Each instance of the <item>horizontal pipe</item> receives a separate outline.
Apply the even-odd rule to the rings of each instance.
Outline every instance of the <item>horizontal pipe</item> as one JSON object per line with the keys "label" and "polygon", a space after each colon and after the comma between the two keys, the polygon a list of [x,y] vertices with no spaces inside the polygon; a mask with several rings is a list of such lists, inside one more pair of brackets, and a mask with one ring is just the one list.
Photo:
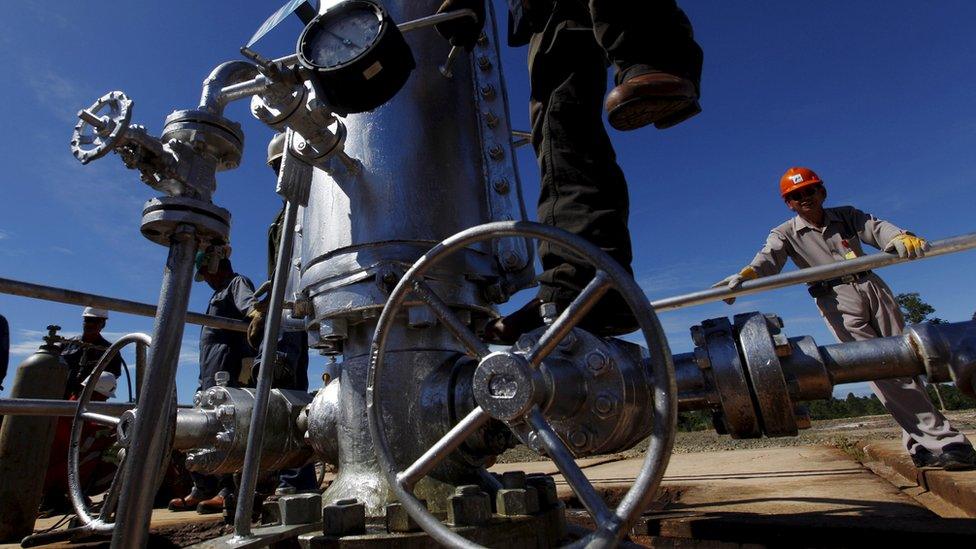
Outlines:
{"label": "horizontal pipe", "polygon": [[[72,417],[77,409],[77,401],[37,399],[8,398],[10,399],[0,399],[0,415],[12,415],[53,416]],[[86,411],[107,415],[113,415],[117,416],[135,407],[132,403],[91,402],[86,407]]]}
{"label": "horizontal pipe", "polygon": [[[798,284],[834,278],[849,274],[911,261],[890,253],[877,253],[858,258],[761,278],[745,282],[734,291],[725,286],[662,299],[651,302],[651,306],[658,312],[677,309],[761,292]],[[923,259],[930,258],[976,248],[976,233],[963,235],[932,242]]]}
{"label": "horizontal pipe", "polygon": [[401,33],[405,33],[461,18],[469,18],[477,20],[477,15],[472,9],[461,9],[445,13],[441,13],[405,22],[397,25]]}
{"label": "horizontal pipe", "polygon": [[924,365],[911,346],[906,335],[880,338],[821,346],[820,353],[831,379],[833,385],[902,377],[914,377],[925,373]]}
{"label": "horizontal pipe", "polygon": [[[75,305],[96,307],[118,312],[150,317],[155,317],[156,313],[155,305],[104,296],[9,279],[0,278],[0,293]],[[249,323],[242,321],[223,317],[187,312],[186,319],[187,323],[227,330],[245,332]]]}

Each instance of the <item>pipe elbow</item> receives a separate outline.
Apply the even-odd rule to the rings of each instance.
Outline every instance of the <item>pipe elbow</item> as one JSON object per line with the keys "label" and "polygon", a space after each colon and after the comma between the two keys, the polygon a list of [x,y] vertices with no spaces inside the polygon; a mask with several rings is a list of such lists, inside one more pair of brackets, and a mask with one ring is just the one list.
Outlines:
{"label": "pipe elbow", "polygon": [[221,92],[227,86],[253,79],[260,74],[258,65],[245,61],[236,60],[223,63],[214,68],[203,82],[203,86],[199,108],[220,116],[227,102]]}

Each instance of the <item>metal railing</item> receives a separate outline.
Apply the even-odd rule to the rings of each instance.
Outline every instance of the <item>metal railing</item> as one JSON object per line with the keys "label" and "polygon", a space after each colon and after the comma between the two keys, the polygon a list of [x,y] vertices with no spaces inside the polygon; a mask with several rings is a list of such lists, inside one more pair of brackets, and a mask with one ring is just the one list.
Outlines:
{"label": "metal railing", "polygon": [[[0,293],[68,304],[95,307],[123,313],[149,317],[155,317],[157,309],[156,305],[76,291],[58,287],[48,286],[4,278],[0,278]],[[186,316],[186,322],[192,324],[242,332],[246,331],[248,323],[240,320],[198,313],[188,312]]]}
{"label": "metal railing", "polygon": [[[718,301],[732,297],[738,297],[799,284],[835,278],[850,274],[916,260],[905,259],[890,253],[878,253],[858,258],[757,279],[745,282],[734,291],[725,286],[652,301],[651,306],[658,312],[671,310]],[[976,232],[931,242],[930,247],[921,260],[976,248]]]}

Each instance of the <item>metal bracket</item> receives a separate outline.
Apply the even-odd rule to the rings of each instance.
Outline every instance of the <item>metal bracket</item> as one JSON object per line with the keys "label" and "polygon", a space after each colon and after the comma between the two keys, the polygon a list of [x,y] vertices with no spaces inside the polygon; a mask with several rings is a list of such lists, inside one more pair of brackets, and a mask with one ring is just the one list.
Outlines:
{"label": "metal bracket", "polygon": [[[490,5],[486,15],[486,31],[477,42],[471,57],[471,70],[473,75],[475,104],[480,118],[479,130],[483,156],[484,174],[491,221],[525,220],[526,214],[521,194],[521,186],[515,160],[506,87],[500,66],[501,62],[495,15]],[[515,237],[497,239],[493,244],[495,256],[504,270],[513,274],[532,267],[533,251],[524,239]]]}

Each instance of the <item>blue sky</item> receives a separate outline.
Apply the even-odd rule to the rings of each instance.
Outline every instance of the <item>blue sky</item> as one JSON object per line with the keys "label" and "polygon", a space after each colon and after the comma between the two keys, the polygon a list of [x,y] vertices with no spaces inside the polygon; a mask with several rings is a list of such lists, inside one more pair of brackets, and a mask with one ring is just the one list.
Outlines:
{"label": "blue sky", "polygon": [[[683,1],[705,53],[702,114],[677,128],[611,134],[630,184],[636,276],[651,300],[701,289],[744,266],[762,244],[769,229],[790,216],[777,193],[778,176],[790,165],[812,166],[826,181],[831,205],[852,204],[933,240],[974,231],[972,212],[976,199],[971,163],[976,135],[974,3],[962,0],[922,3],[899,0],[883,2]],[[155,303],[166,250],[144,239],[138,231],[142,203],[155,194],[113,155],[84,167],[69,154],[68,141],[77,111],[109,90],[124,90],[135,102],[133,119],[157,135],[168,112],[196,105],[202,80],[214,65],[232,58],[278,2],[110,2],[102,0],[54,3],[24,0],[0,5],[0,60],[6,76],[0,99],[5,108],[0,144],[3,198],[0,202],[0,276]],[[271,131],[248,116],[244,103],[229,107],[228,116],[243,123],[247,140],[241,169],[219,175],[215,201],[232,212],[235,268],[258,282],[265,268],[265,230],[280,204],[263,157]],[[704,319],[754,310],[781,314],[790,335],[811,334],[821,345],[834,342],[802,287],[747,297],[731,308],[721,303],[661,314],[674,353],[691,350],[688,328]],[[896,292],[918,291],[946,320],[967,320],[976,308],[972,285],[976,254],[966,253],[883,270],[883,275]],[[13,346],[8,388],[17,362],[35,349],[45,325],[57,322],[69,333],[80,331],[80,308],[0,295],[0,312],[10,319]],[[528,128],[525,49],[505,49],[504,62],[515,128]],[[187,326],[178,381],[181,401],[187,402],[196,384],[197,327]],[[301,27],[291,20],[257,44],[266,57],[290,54]],[[538,192],[538,173],[529,148],[518,151],[523,189],[532,212]],[[107,327],[108,336],[134,331],[151,331],[152,319],[115,314]],[[203,311],[211,290],[195,285],[190,310]],[[324,359],[313,354],[310,378],[320,373]]]}

